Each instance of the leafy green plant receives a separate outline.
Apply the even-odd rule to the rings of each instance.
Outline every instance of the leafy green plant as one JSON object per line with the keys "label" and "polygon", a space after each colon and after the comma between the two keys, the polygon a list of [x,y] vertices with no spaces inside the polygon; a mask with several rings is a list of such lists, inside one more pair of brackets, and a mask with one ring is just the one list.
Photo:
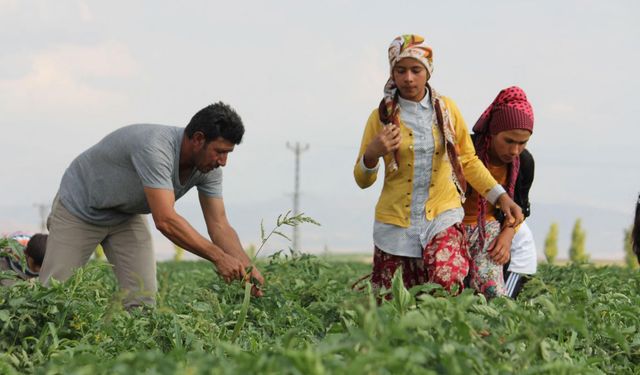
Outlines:
{"label": "leafy green plant", "polygon": [[[304,213],[292,216],[289,216],[291,211],[289,211],[283,215],[282,214],[277,217],[275,226],[273,228],[269,233],[265,235],[263,221],[261,221],[260,231],[261,237],[261,245],[255,253],[253,257],[253,262],[255,260],[269,238],[274,234],[285,238],[290,241],[288,237],[278,230],[279,228],[286,225],[294,227],[304,223],[309,223],[317,225],[321,225],[313,219],[304,215]],[[245,283],[244,292],[244,296],[242,306],[230,340],[232,343],[235,342],[245,322],[251,298],[251,290],[255,284],[254,280],[250,280]],[[251,268],[246,271],[248,276],[251,272]]]}
{"label": "leafy green plant", "polygon": [[273,235],[276,235],[285,238],[288,242],[292,241],[289,237],[280,231],[280,227],[287,226],[294,227],[304,223],[314,224],[320,227],[320,223],[302,213],[296,215],[290,216],[291,211],[287,211],[286,213],[278,216],[276,220],[276,223],[270,232],[266,233],[264,226],[264,221],[261,221],[260,229],[261,243],[258,249],[255,253],[254,260],[258,256],[266,243]]}
{"label": "leafy green plant", "polygon": [[392,286],[393,299],[377,302],[372,286],[366,282],[363,292],[353,291],[349,285],[372,266],[363,263],[339,261],[302,254],[280,252],[257,261],[267,281],[263,298],[249,299],[246,288],[229,288],[207,262],[159,262],[157,309],[124,311],[116,293],[115,277],[106,263],[94,261],[63,283],[54,283],[49,289],[32,282],[19,282],[10,288],[0,288],[0,373],[5,374],[203,374],[250,373],[271,374],[392,373],[415,374],[463,373],[504,374],[637,374],[640,361],[640,273],[623,267],[598,267],[588,264],[573,264],[563,267],[542,263],[535,278],[528,282],[517,301],[499,297],[489,301],[467,289],[455,297],[433,283],[405,289],[400,272],[394,275]]}

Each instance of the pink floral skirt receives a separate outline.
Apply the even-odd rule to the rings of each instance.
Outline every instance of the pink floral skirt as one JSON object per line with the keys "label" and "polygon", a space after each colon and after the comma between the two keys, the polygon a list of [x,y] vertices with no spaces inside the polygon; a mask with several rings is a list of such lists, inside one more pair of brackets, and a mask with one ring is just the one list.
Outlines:
{"label": "pink floral skirt", "polygon": [[480,248],[479,233],[477,226],[471,225],[466,226],[467,235],[469,242],[469,251],[471,258],[471,264],[469,277],[471,287],[478,292],[483,294],[488,298],[493,298],[499,296],[506,295],[503,273],[503,266],[494,263],[488,252],[489,247],[493,244],[501,231],[501,227],[499,221],[488,221],[485,225],[485,234],[484,245]]}
{"label": "pink floral skirt", "polygon": [[372,284],[376,287],[390,288],[393,275],[398,268],[402,266],[404,286],[408,288],[428,282],[440,284],[447,290],[451,291],[454,284],[458,286],[457,292],[463,291],[464,285],[463,281],[469,270],[469,259],[467,242],[463,225],[458,223],[438,233],[424,249],[422,258],[414,258],[394,255],[386,253],[375,246],[374,250],[373,269],[371,279]]}

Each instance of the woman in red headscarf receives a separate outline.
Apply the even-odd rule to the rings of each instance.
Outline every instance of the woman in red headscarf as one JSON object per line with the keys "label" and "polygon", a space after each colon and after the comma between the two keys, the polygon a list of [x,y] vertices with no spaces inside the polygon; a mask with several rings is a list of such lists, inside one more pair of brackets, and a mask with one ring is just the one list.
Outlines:
{"label": "woman in red headscarf", "polygon": [[[528,194],[533,178],[533,156],[524,149],[533,131],[534,118],[532,108],[522,88],[514,86],[502,90],[480,117],[473,128],[474,133],[472,136],[477,155],[496,180],[504,186],[507,192],[523,209],[525,216],[529,216],[529,205]],[[471,264],[469,278],[471,287],[490,298],[507,294],[505,287],[503,273],[503,265],[509,261],[511,246],[517,227],[505,225],[498,210],[474,190],[469,190],[464,205],[465,215],[464,222],[469,242],[469,252],[471,256]]]}
{"label": "woman in red headscarf", "polygon": [[450,99],[439,94],[427,83],[433,71],[432,50],[419,35],[403,35],[393,40],[389,48],[390,76],[385,86],[383,100],[368,118],[354,170],[355,180],[362,189],[367,188],[376,181],[380,157],[385,167],[383,188],[376,207],[373,230],[374,246],[373,270],[371,279],[374,286],[389,288],[394,272],[402,266],[405,287],[409,287],[426,282],[438,283],[448,290],[457,285],[459,292],[463,287],[463,281],[468,272],[469,260],[466,238],[462,222],[464,214],[461,204],[464,199],[468,180],[491,203],[498,203],[512,225],[516,225],[523,220],[522,212],[476,156],[466,125],[455,103]]}

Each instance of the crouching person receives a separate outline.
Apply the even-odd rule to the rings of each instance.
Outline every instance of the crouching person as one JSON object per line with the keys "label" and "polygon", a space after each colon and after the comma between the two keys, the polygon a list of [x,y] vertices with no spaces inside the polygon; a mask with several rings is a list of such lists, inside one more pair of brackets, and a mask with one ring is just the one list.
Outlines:
{"label": "crouching person", "polygon": [[[516,86],[503,89],[480,117],[473,128],[474,133],[472,137],[477,155],[496,180],[504,186],[508,193],[522,208],[525,217],[529,216],[529,204],[528,195],[533,179],[534,170],[533,157],[525,148],[533,131],[534,120],[532,108],[523,90]],[[469,251],[471,258],[469,277],[471,287],[488,298],[507,295],[504,282],[503,265],[509,261],[513,239],[517,231],[517,227],[505,225],[501,217],[501,212],[473,189],[464,204],[465,216],[464,220],[469,241]]]}
{"label": "crouching person", "polygon": [[0,248],[0,272],[7,271],[4,275],[8,277],[0,277],[0,286],[11,286],[18,280],[28,280],[32,278],[38,277],[39,273],[44,257],[46,249],[47,235],[38,233],[32,236],[26,243],[26,247],[22,252],[24,255],[24,267],[20,254],[10,247]]}

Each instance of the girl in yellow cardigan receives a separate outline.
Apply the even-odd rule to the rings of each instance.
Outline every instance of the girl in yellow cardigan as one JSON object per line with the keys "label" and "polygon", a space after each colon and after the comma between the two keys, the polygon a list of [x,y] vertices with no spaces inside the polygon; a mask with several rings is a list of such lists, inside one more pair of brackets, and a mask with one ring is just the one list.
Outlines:
{"label": "girl in yellow cardigan", "polygon": [[376,207],[373,233],[374,251],[372,282],[377,287],[390,287],[391,278],[398,267],[402,267],[405,286],[410,287],[427,282],[439,283],[449,291],[456,284],[461,291],[463,287],[463,281],[469,270],[469,255],[462,221],[464,214],[462,207],[468,180],[488,201],[499,206],[506,216],[508,225],[516,225],[523,221],[522,212],[476,156],[466,125],[455,103],[432,89],[427,82],[433,70],[432,50],[420,35],[403,35],[393,40],[389,48],[390,76],[384,90],[384,96],[378,108],[371,113],[366,125],[354,171],[355,181],[364,190],[376,181],[381,156],[385,167],[383,189]]}

